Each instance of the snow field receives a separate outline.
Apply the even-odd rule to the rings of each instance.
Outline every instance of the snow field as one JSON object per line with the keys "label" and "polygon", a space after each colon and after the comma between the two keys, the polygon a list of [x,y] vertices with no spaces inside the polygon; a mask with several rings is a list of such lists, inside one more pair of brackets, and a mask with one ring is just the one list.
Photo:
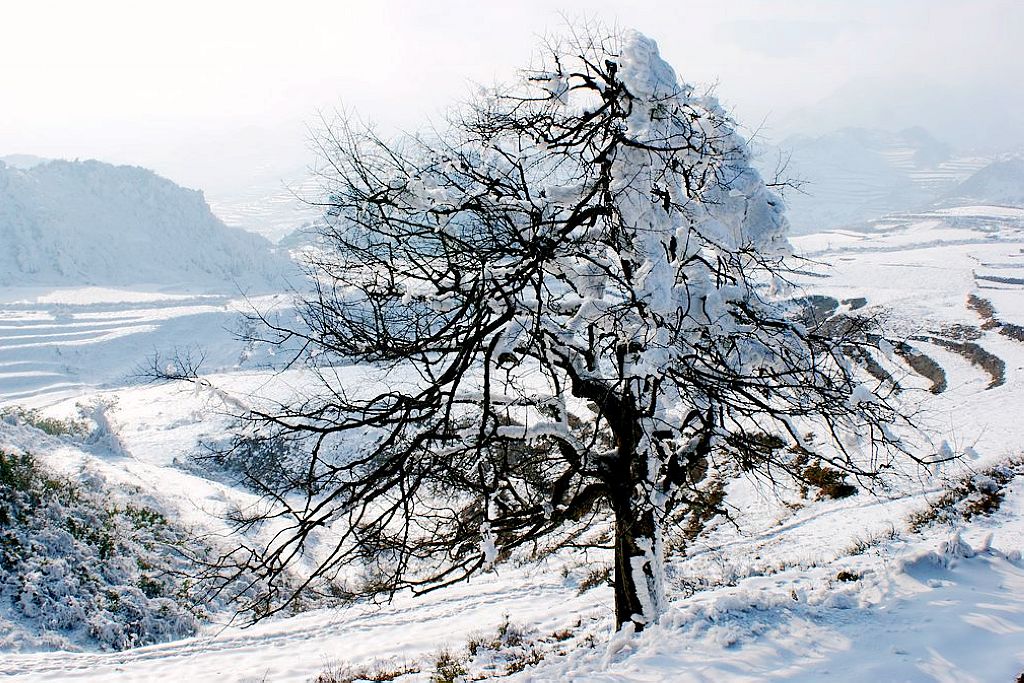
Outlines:
{"label": "snow field", "polygon": [[[1024,667],[1024,481],[1011,481],[995,515],[913,530],[909,520],[939,500],[950,482],[1023,453],[1024,429],[1015,407],[1024,404],[1024,344],[991,328],[965,302],[970,293],[990,300],[1000,321],[1024,326],[1024,303],[1012,283],[991,290],[976,272],[1008,272],[1020,254],[1024,241],[1014,217],[997,208],[972,207],[958,212],[978,219],[969,225],[952,225],[939,214],[901,219],[869,237],[843,232],[795,238],[798,248],[832,267],[808,267],[826,277],[804,277],[806,293],[867,300],[863,311],[882,311],[888,324],[943,366],[949,388],[937,395],[897,357],[879,360],[899,381],[927,431],[920,453],[966,452],[965,461],[926,470],[904,467],[886,493],[818,501],[744,481],[731,484],[727,501],[735,524],[720,517],[667,568],[673,601],[663,622],[634,638],[612,633],[610,588],[579,591],[585,576],[609,564],[608,557],[566,554],[537,565],[503,565],[462,585],[417,598],[404,595],[381,607],[358,605],[277,618],[244,630],[220,613],[193,638],[115,653],[9,652],[0,657],[0,673],[18,681],[176,680],[307,681],[335,665],[406,661],[422,669],[398,680],[427,680],[438,651],[445,647],[466,660],[470,673],[487,668],[464,653],[473,634],[492,633],[508,616],[545,657],[514,676],[511,680],[688,681],[836,680],[1011,681]],[[266,350],[241,348],[227,332],[239,306],[232,298],[73,291],[51,296],[5,293],[0,318],[0,404],[26,404],[54,417],[73,417],[79,403],[103,402],[115,442],[49,436],[0,422],[0,447],[30,449],[60,472],[97,471],[111,482],[140,487],[185,524],[225,535],[224,510],[253,501],[252,494],[187,464],[201,441],[220,438],[227,406],[223,394],[204,386],[123,386],[122,377],[149,353],[185,339],[210,349],[210,384],[246,402],[302,390],[301,376],[273,376]],[[1005,384],[991,389],[987,373],[967,358],[930,340],[956,327],[977,328],[974,342],[1005,361]],[[338,380],[357,384],[367,376],[358,368],[340,368]],[[571,634],[556,643],[549,636],[558,631]]]}
{"label": "snow field", "polygon": [[233,336],[242,323],[239,314],[256,306],[265,309],[274,305],[275,297],[256,297],[250,300],[224,295],[167,294],[162,292],[88,288],[72,288],[56,290],[4,290],[0,296],[0,407],[6,404],[39,405],[104,387],[125,385],[156,355],[202,349],[209,370],[270,362],[267,358],[256,357]]}

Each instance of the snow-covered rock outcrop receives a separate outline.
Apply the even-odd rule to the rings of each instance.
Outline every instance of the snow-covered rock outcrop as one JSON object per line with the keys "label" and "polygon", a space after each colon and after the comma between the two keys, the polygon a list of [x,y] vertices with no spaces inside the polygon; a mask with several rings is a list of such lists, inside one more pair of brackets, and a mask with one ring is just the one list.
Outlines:
{"label": "snow-covered rock outcrop", "polygon": [[0,162],[0,286],[71,285],[185,285],[191,287],[230,285],[259,289],[273,287],[288,267],[287,260],[274,254],[269,242],[256,235],[227,227],[212,214],[201,192],[182,188],[146,169],[129,166],[115,166],[96,161],[52,161],[27,168],[15,168]]}

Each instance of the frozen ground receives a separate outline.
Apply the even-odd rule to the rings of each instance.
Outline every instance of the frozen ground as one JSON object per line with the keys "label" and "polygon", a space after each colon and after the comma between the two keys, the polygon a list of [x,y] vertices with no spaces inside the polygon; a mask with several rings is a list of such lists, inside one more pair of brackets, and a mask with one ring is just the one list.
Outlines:
{"label": "frozen ground", "polygon": [[[886,219],[869,237],[854,232],[797,237],[797,248],[810,258],[802,284],[808,293],[834,297],[841,310],[882,311],[915,348],[938,361],[947,378],[940,394],[896,358],[886,364],[920,412],[932,440],[922,450],[967,452],[964,462],[928,472],[908,469],[887,496],[861,495],[833,502],[777,497],[747,481],[729,488],[737,526],[719,520],[669,568],[675,597],[663,623],[634,638],[613,634],[609,588],[579,589],[592,571],[607,565],[608,557],[566,555],[539,565],[504,566],[469,583],[419,598],[400,596],[392,605],[313,611],[241,629],[221,613],[194,638],[117,653],[11,651],[0,656],[0,675],[27,681],[187,680],[194,681],[310,681],[323,670],[404,664],[419,671],[398,680],[429,680],[442,647],[461,657],[474,633],[494,634],[507,617],[528,644],[478,654],[465,664],[470,675],[504,674],[515,650],[528,662],[513,680],[694,681],[1010,681],[1024,670],[1024,478],[1012,479],[996,514],[912,528],[909,518],[940,498],[944,489],[963,475],[1022,455],[1024,428],[1015,408],[1024,404],[1024,344],[1013,333],[1024,321],[1024,220],[1020,212],[986,206]],[[155,350],[194,345],[208,348],[208,379],[237,400],[250,400],[297,377],[272,378],[268,350],[243,346],[229,336],[242,303],[230,296],[95,290],[0,292],[0,405],[25,404],[54,416],[73,415],[77,404],[102,399],[117,442],[94,443],[72,436],[50,436],[0,420],[0,447],[32,449],[62,473],[99,472],[111,482],[141,487],[184,523],[224,533],[223,512],[251,495],[182,465],[200,440],[218,437],[226,395],[206,388],[128,385],[124,378]],[[994,383],[993,364],[982,365],[949,342],[967,340],[1002,361],[1001,382]],[[970,293],[991,304],[987,315],[966,304]],[[348,368],[345,379],[357,383],[361,370]]]}

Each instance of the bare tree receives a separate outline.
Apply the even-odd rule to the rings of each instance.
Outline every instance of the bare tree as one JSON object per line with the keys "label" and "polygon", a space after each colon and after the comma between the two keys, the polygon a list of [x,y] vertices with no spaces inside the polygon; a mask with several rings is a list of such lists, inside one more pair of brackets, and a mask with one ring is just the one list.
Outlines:
{"label": "bare tree", "polygon": [[[800,318],[778,293],[787,273],[786,223],[781,203],[752,168],[745,143],[716,99],[679,82],[651,40],[634,32],[605,36],[589,31],[545,44],[538,63],[512,85],[495,87],[457,111],[442,131],[390,141],[344,117],[319,138],[326,190],[321,245],[308,260],[315,291],[299,303],[301,323],[266,320],[274,344],[296,344],[315,390],[271,408],[253,408],[236,444],[242,450],[278,445],[290,464],[269,478],[265,469],[250,477],[269,502],[244,522],[275,521],[270,542],[240,549],[223,563],[262,575],[288,599],[328,583],[343,594],[422,592],[457,582],[522,548],[539,554],[559,547],[604,545],[613,549],[616,622],[649,625],[664,608],[663,530],[702,502],[702,485],[710,471],[798,477],[809,456],[861,477],[874,478],[901,449],[892,427],[903,419],[881,385],[868,386],[843,349],[872,352],[858,324],[818,325]],[[298,585],[278,582],[289,566],[312,557],[312,568]],[[340,381],[337,367],[360,363],[375,381]],[[351,579],[355,567],[363,567],[362,582]]]}

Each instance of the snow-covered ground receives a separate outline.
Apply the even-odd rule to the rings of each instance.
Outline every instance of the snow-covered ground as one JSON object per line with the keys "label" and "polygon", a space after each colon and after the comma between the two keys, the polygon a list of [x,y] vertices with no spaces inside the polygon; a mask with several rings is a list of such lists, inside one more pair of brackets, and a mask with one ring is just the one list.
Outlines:
{"label": "snow-covered ground", "polygon": [[177,352],[203,352],[207,371],[261,363],[267,360],[253,356],[252,350],[238,343],[235,336],[242,324],[241,313],[274,305],[275,295],[247,299],[237,294],[198,294],[88,287],[84,288],[11,288],[0,290],[0,406],[15,403],[30,407],[47,404],[57,398],[78,396],[95,388],[122,386],[137,376],[156,354],[167,356]]}
{"label": "snow-covered ground", "polygon": [[[962,477],[1023,455],[1024,427],[1016,408],[1024,403],[1024,343],[1013,334],[1024,321],[1024,212],[996,207],[963,207],[879,220],[871,233],[828,233],[795,238],[797,250],[808,258],[799,284],[808,293],[833,297],[842,310],[881,312],[895,331],[942,366],[946,382],[940,393],[896,357],[886,365],[918,412],[929,439],[920,455],[952,449],[965,460],[928,471],[906,467],[886,493],[831,500],[776,495],[751,481],[731,485],[728,498],[735,524],[719,518],[669,566],[674,600],[662,623],[634,637],[612,633],[611,588],[582,589],[610,558],[566,554],[539,564],[503,565],[473,581],[418,598],[399,596],[391,605],[315,610],[242,628],[220,612],[192,638],[120,652],[40,652],[28,647],[0,654],[0,675],[27,681],[189,680],[194,681],[311,681],[321,672],[352,673],[361,666],[418,669],[398,681],[429,680],[445,647],[471,676],[512,672],[512,680],[695,681],[1010,681],[1024,670],[1024,476],[1010,480],[995,514],[924,524],[919,516]],[[99,289],[25,290],[0,291],[0,408],[23,404],[51,417],[74,417],[80,404],[102,402],[108,430],[117,438],[98,441],[75,435],[45,435],[24,424],[0,420],[0,448],[31,450],[55,470],[71,476],[93,471],[116,486],[137,487],[182,524],[224,534],[223,513],[253,496],[187,465],[199,442],[218,438],[227,411],[226,394],[242,401],[278,390],[298,377],[274,377],[269,349],[244,345],[229,334],[248,303],[229,295]],[[128,376],[150,357],[176,347],[205,348],[210,386],[132,385]],[[955,342],[970,341],[988,354],[969,356]],[[342,375],[355,384],[364,374],[354,367]],[[501,632],[501,646],[479,645]],[[279,300],[267,297],[257,307],[275,306]],[[1003,363],[979,363],[992,355]]]}

